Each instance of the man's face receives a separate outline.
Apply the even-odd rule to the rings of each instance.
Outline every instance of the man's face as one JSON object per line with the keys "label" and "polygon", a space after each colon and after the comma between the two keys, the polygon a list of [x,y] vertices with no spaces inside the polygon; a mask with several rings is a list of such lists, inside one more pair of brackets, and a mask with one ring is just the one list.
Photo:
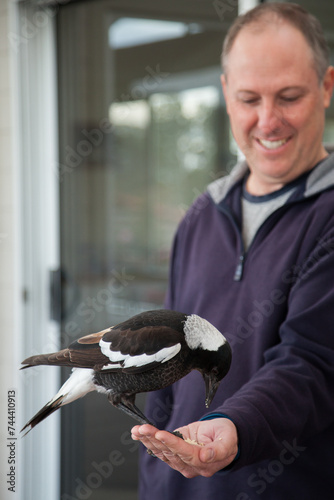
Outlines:
{"label": "man's face", "polygon": [[324,81],[319,83],[311,50],[301,32],[283,21],[254,29],[250,27],[244,29],[238,34],[227,60],[227,75],[222,77],[223,89],[233,134],[248,163],[251,172],[249,178],[247,188],[253,194],[258,195],[265,194],[278,189],[313,167],[316,163],[326,156],[322,143],[325,115],[324,109],[329,107],[334,78],[334,68],[328,68]]}

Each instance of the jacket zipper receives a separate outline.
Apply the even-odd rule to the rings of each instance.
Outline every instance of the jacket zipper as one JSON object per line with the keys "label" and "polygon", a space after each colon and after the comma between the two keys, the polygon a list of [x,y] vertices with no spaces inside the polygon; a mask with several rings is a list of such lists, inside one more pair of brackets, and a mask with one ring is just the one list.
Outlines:
{"label": "jacket zipper", "polygon": [[234,281],[241,281],[242,279],[244,264],[245,255],[244,253],[239,256],[239,261],[236,268],[234,276]]}
{"label": "jacket zipper", "polygon": [[218,209],[229,218],[236,230],[239,239],[240,247],[240,252],[237,265],[235,271],[233,279],[235,281],[241,281],[243,276],[244,264],[246,253],[244,249],[244,245],[241,232],[239,227],[233,215],[228,208],[218,205]]}

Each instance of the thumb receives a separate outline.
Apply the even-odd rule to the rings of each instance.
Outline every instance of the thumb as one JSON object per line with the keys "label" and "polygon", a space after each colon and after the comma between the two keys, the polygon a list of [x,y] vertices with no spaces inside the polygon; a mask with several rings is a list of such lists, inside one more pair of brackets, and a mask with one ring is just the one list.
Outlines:
{"label": "thumb", "polygon": [[217,448],[218,447],[211,444],[209,446],[205,446],[204,448],[200,450],[199,459],[204,463],[210,463],[220,459],[218,457],[218,452]]}
{"label": "thumb", "polygon": [[199,457],[202,463],[226,462],[229,463],[234,460],[233,459],[236,454],[226,448],[226,446],[222,442],[216,443],[211,443],[207,445],[200,450]]}

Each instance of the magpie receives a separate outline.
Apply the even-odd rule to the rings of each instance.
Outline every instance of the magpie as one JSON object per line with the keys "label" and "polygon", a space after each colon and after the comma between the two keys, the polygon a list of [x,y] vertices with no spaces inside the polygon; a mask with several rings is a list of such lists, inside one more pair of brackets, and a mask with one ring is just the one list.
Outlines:
{"label": "magpie", "polygon": [[71,343],[69,347],[54,353],[31,356],[24,360],[22,369],[38,365],[72,366],[71,375],[57,393],[22,429],[28,432],[35,426],[63,405],[68,404],[94,390],[106,394],[112,404],[141,423],[152,424],[135,404],[136,393],[159,390],[177,381],[194,369],[198,370],[204,378],[206,390],[205,406],[209,407],[221,381],[229,370],[232,357],[230,346],[224,336],[208,321],[194,314],[188,315],[175,311],[164,309],[142,312],[117,325],[83,337]]}

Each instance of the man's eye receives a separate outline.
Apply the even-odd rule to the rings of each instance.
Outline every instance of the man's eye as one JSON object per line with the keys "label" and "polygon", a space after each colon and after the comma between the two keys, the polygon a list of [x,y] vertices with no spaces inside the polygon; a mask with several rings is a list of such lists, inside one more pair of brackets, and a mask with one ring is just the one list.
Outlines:
{"label": "man's eye", "polygon": [[259,100],[258,98],[247,98],[249,99],[244,99],[241,101],[245,104],[248,104],[253,105],[251,104],[256,104],[260,101]]}
{"label": "man's eye", "polygon": [[297,96],[281,96],[281,100],[284,102],[290,103],[288,102],[293,102],[297,101],[300,97],[299,95]]}

